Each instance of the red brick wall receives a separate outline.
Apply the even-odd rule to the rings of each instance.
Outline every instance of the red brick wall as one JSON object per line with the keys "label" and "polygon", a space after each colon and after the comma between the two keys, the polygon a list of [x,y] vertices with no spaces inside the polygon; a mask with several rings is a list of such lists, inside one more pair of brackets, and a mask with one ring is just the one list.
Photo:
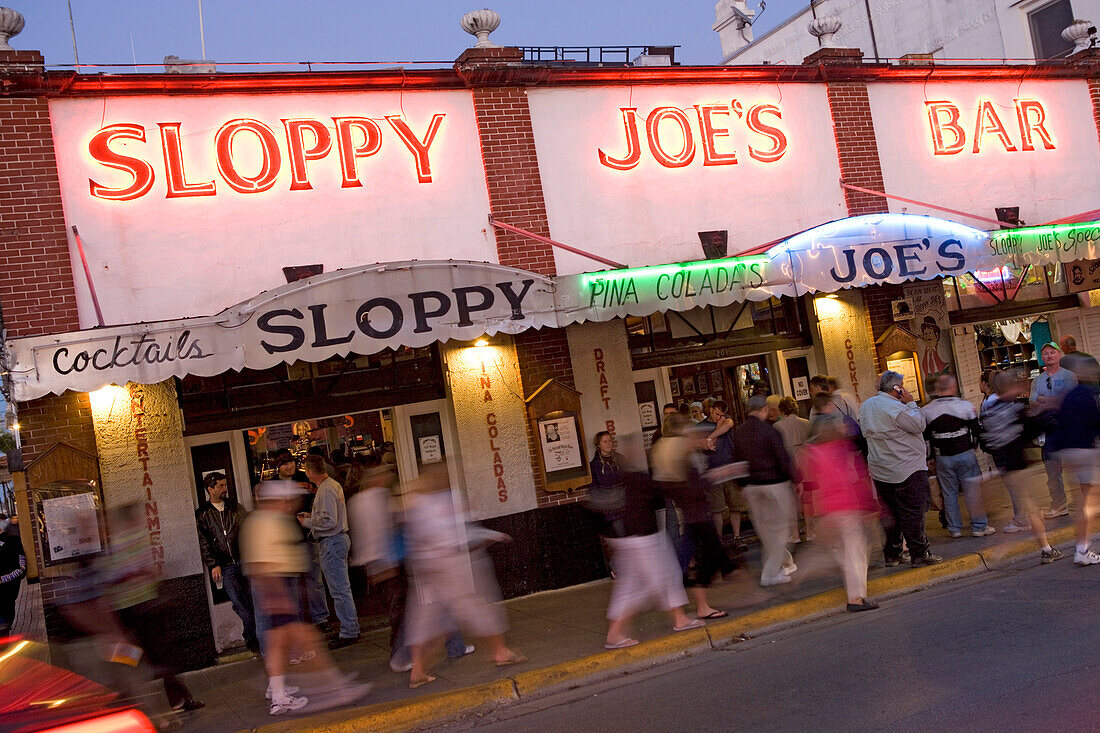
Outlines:
{"label": "red brick wall", "polygon": [[[531,124],[530,113],[525,90],[517,87],[498,87],[472,90],[479,130],[489,198],[494,216],[503,222],[546,237],[550,236]],[[550,245],[497,228],[495,232],[500,263],[545,275],[555,275],[554,255]]]}
{"label": "red brick wall", "polygon": [[21,424],[22,452],[25,464],[28,464],[57,442],[63,441],[89,452],[96,453],[96,445],[89,397],[88,393],[66,392],[60,396],[52,395],[20,404],[18,415]]}
{"label": "red brick wall", "polygon": [[[506,223],[546,237],[550,234],[534,142],[529,109],[525,89],[518,87],[475,87],[472,91],[479,131],[489,199],[494,216]],[[565,329],[542,329],[525,332],[514,338],[524,394],[529,395],[548,379],[555,378],[572,387],[574,380]],[[551,245],[497,228],[495,233],[500,264],[546,275],[557,274]],[[531,463],[536,479],[538,506],[549,506],[578,500],[577,494],[548,493],[544,491],[536,452],[538,445],[528,424],[527,429]],[[469,56],[476,56],[483,71],[487,60],[507,64],[508,54],[490,59],[469,51]]]}
{"label": "red brick wall", "polygon": [[[43,98],[0,98],[0,306],[9,337],[65,332],[79,329],[73,276],[57,172],[47,101]],[[24,463],[30,462],[60,440],[94,453],[95,441],[88,394],[68,392],[61,396],[49,396],[18,406]],[[44,61],[38,52],[0,52],[0,63],[39,65]]]}
{"label": "red brick wall", "polygon": [[1088,80],[1090,95],[1094,108],[1094,117],[1098,132],[1098,137],[1100,137],[1100,78],[1091,78]]}
{"label": "red brick wall", "polygon": [[[0,103],[0,263],[0,305],[8,335],[13,337],[70,331],[78,328],[74,283],[54,153],[47,101],[43,98],[1,98]],[[35,52],[0,52],[0,63],[42,63],[42,56]]]}
{"label": "red brick wall", "polygon": [[[894,323],[891,302],[903,298],[903,286],[899,284],[884,284],[880,285],[867,286],[861,290],[868,315],[868,324],[872,338],[872,343],[876,340]],[[876,349],[874,356],[876,363],[876,369],[879,373],[886,368],[882,355],[878,354]]]}
{"label": "red brick wall", "polygon": [[[847,183],[883,192],[884,186],[866,84],[859,82],[832,82],[827,85],[828,95],[842,179]],[[887,212],[887,201],[882,197],[844,189],[849,216]]]}

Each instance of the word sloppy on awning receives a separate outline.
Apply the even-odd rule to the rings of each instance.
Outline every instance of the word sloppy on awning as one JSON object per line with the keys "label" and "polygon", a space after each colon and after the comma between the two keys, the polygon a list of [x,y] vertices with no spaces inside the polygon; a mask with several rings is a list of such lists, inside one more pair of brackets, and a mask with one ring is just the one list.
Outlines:
{"label": "word sloppy on awning", "polygon": [[471,340],[486,334],[509,333],[556,325],[553,282],[549,278],[501,265],[454,261],[415,261],[371,265],[314,276],[264,293],[213,316],[91,329],[58,335],[12,339],[6,344],[15,400],[23,401],[66,390],[91,391],[109,384],[152,383],[186,375],[213,376],[230,370],[261,369],[298,361],[314,362],[351,353],[366,355],[401,346],[418,347],[449,339]]}

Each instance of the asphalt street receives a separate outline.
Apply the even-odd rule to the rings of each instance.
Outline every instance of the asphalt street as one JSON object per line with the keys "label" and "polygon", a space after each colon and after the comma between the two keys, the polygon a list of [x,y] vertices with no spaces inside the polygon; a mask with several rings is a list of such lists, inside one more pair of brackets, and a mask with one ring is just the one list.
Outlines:
{"label": "asphalt street", "polygon": [[1072,563],[1072,548],[1066,548],[1067,558],[1043,567],[1035,556],[1005,571],[953,583],[886,601],[879,611],[830,617],[634,675],[505,708],[483,717],[452,724],[446,729],[517,733],[524,731],[713,731],[739,729],[777,731],[1075,731],[1100,729],[1100,689],[1095,674],[1100,656],[1100,567],[1077,568]]}

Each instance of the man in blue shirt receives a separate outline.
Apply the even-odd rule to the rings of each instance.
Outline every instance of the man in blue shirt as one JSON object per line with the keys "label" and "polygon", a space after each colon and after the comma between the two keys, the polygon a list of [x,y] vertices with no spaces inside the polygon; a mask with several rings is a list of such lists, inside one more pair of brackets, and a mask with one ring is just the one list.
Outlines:
{"label": "man in blue shirt", "polygon": [[[1079,384],[1075,374],[1069,370],[1061,367],[1062,352],[1056,343],[1050,342],[1042,346],[1040,353],[1045,367],[1043,372],[1033,381],[1030,396],[1030,408],[1033,414],[1044,413],[1057,414],[1064,397]],[[1045,519],[1049,519],[1069,515],[1068,501],[1063,482],[1062,471],[1062,462],[1056,454],[1048,449],[1044,435],[1042,455],[1047,476],[1047,482],[1051,500],[1050,507],[1042,513]]]}

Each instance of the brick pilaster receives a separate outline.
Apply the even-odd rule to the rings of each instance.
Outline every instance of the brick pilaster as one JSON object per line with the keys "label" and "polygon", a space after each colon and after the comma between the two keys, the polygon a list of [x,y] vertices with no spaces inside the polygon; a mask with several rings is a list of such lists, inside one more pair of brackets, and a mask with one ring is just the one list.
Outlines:
{"label": "brick pilaster", "polygon": [[[0,264],[0,305],[8,337],[64,332],[79,329],[73,276],[53,144],[47,99],[41,96],[33,98],[0,98]],[[40,53],[19,51],[0,53],[0,65],[43,63]]]}
{"label": "brick pilaster", "polygon": [[1100,78],[1094,77],[1088,80],[1089,90],[1090,95],[1094,110],[1094,118],[1098,134],[1098,139],[1100,139]]}
{"label": "brick pilaster", "polygon": [[[493,69],[518,63],[523,57],[518,48],[469,49],[456,61],[456,69],[471,87],[478,126],[488,193],[493,215],[504,222],[547,238],[550,234],[526,92],[524,88],[512,86],[495,86]],[[529,395],[547,379],[555,378],[570,386],[574,384],[566,331],[562,329],[542,329],[519,334],[515,341],[524,394]],[[554,255],[551,245],[500,229],[495,232],[499,263],[544,275],[556,275]],[[546,494],[537,467],[537,442],[528,425],[528,438],[532,467],[535,472],[538,504],[543,507],[561,503],[563,494]]]}
{"label": "brick pilaster", "polygon": [[[882,192],[884,188],[883,179],[866,84],[862,82],[829,82],[827,90],[842,180],[847,183]],[[849,215],[854,216],[873,213],[883,213],[888,211],[887,200],[882,197],[844,189],[844,193]]]}
{"label": "brick pilaster", "polygon": [[[0,97],[0,309],[7,338],[65,332],[79,329],[75,288],[58,178],[47,99],[43,97]],[[18,406],[24,464],[29,463],[58,441],[64,441],[94,453],[95,440],[88,394],[68,392],[59,397],[52,395]],[[42,67],[44,57],[35,51],[0,52],[0,68],[22,74]]]}

